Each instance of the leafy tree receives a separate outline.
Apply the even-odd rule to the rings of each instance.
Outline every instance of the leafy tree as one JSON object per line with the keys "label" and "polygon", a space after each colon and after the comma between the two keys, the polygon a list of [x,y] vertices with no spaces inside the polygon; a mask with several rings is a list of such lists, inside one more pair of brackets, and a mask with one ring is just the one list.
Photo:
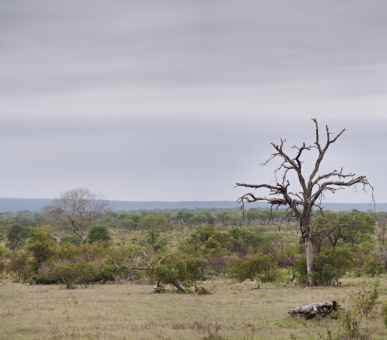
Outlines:
{"label": "leafy tree", "polygon": [[240,224],[241,220],[241,216],[239,212],[235,211],[222,211],[216,215],[216,220],[220,222],[225,226],[233,225],[234,226]]}
{"label": "leafy tree", "polygon": [[26,252],[15,252],[9,258],[9,260],[6,265],[6,269],[8,272],[12,272],[17,275],[16,276],[16,280],[19,281],[23,281],[27,280],[30,275],[29,260],[29,254]]}
{"label": "leafy tree", "polygon": [[240,282],[241,282],[247,279],[254,280],[257,276],[263,282],[274,281],[276,277],[277,273],[276,264],[275,259],[270,255],[259,254],[254,258],[245,260],[241,259],[238,259],[231,263],[229,270],[230,277],[235,279]]}
{"label": "leafy tree", "polygon": [[208,210],[205,210],[201,212],[201,214],[206,216],[206,220],[207,224],[213,224],[215,223],[215,219],[212,215]]}
{"label": "leafy tree", "polygon": [[166,243],[166,238],[162,237],[162,233],[166,231],[170,228],[168,221],[166,217],[162,215],[153,213],[149,213],[144,217],[140,220],[139,227],[144,230],[146,234],[144,242],[147,244],[155,251],[161,250],[165,247]]}
{"label": "leafy tree", "polygon": [[313,267],[316,283],[318,285],[324,286],[331,285],[339,285],[339,280],[345,273],[353,268],[355,261],[354,257],[348,249],[336,247],[329,250],[325,250],[316,255],[313,262]]}
{"label": "leafy tree", "polygon": [[12,224],[9,229],[7,235],[7,239],[8,241],[7,246],[13,251],[20,249],[24,244],[29,235],[29,229],[20,224]]}
{"label": "leafy tree", "polygon": [[101,241],[106,243],[110,241],[111,239],[108,228],[106,226],[102,225],[95,225],[90,228],[88,235],[88,242],[91,244],[98,241]]}
{"label": "leafy tree", "polygon": [[176,215],[172,218],[175,223],[180,224],[178,225],[188,223],[189,219],[195,215],[193,213],[180,210],[181,211],[178,211]]}
{"label": "leafy tree", "polygon": [[107,210],[108,202],[103,199],[101,195],[93,194],[88,188],[78,188],[65,192],[58,198],[53,200],[52,204],[44,207],[43,210],[53,223],[57,224],[80,238],[84,243],[84,238],[86,233],[93,224],[103,217]]}
{"label": "leafy tree", "polygon": [[[186,248],[186,244],[190,245],[195,248],[197,252],[200,252],[201,248],[209,239],[215,232],[214,226],[212,225],[207,225],[205,226],[201,226],[197,228],[196,232],[195,232],[188,236],[183,245],[184,248]],[[188,250],[186,249],[181,249],[184,250]]]}
{"label": "leafy tree", "polygon": [[385,270],[385,266],[383,262],[378,259],[375,255],[371,254],[367,254],[366,256],[365,254],[363,261],[364,261],[363,268],[362,268],[365,274],[371,276],[371,277],[378,276],[384,272]]}
{"label": "leafy tree", "polygon": [[81,242],[80,238],[74,235],[67,235],[62,237],[59,243],[61,245],[67,244],[71,244],[77,246],[78,246],[82,243]]}
{"label": "leafy tree", "polygon": [[171,261],[166,264],[158,264],[155,268],[154,273],[156,278],[162,282],[166,284],[171,284],[176,287],[180,291],[185,292],[186,290],[182,283],[184,281],[189,278],[189,274],[187,271],[187,267],[185,262],[181,260],[177,260],[175,261]]}
{"label": "leafy tree", "polygon": [[353,245],[358,242],[360,236],[366,234],[375,234],[376,223],[375,219],[368,215],[355,210],[351,212],[343,215],[340,219],[340,223],[343,227],[340,228],[340,234],[344,241],[349,243]]}
{"label": "leafy tree", "polygon": [[383,245],[385,245],[385,242],[387,234],[387,219],[383,219],[378,222],[379,229],[379,234],[378,236]]}
{"label": "leafy tree", "polygon": [[[297,218],[302,237],[305,243],[308,278],[309,285],[315,285],[312,265],[314,256],[313,241],[312,216],[314,207],[319,207],[319,203],[326,192],[334,193],[338,190],[360,184],[364,188],[368,186],[372,188],[365,176],[357,176],[354,174],[335,170],[325,173],[319,173],[321,164],[330,146],[344,133],[344,129],[332,139],[332,134],[326,125],[326,142],[324,146],[320,142],[320,135],[317,120],[313,119],[315,126],[315,140],[314,145],[307,146],[304,142],[300,147],[294,146],[295,152],[295,156],[284,150],[285,140],[281,140],[279,145],[272,143],[275,152],[264,164],[268,164],[272,159],[280,158],[280,164],[275,171],[276,179],[274,184],[257,184],[237,183],[236,185],[240,187],[250,188],[254,190],[241,196],[239,199],[243,209],[245,202],[265,201],[274,206],[278,206],[289,207],[293,215]],[[313,151],[318,151],[310,174],[306,174],[306,167],[302,158],[306,152]],[[268,190],[268,195],[256,195],[262,190]],[[290,176],[295,175],[295,180]]]}
{"label": "leafy tree", "polygon": [[5,248],[0,245],[0,274],[4,271],[6,262],[7,253]]}
{"label": "leafy tree", "polygon": [[51,235],[47,228],[43,227],[37,227],[31,229],[30,234],[30,238],[29,243],[26,249],[31,252],[34,258],[35,266],[35,270],[44,262],[51,258],[55,254],[57,249],[56,245],[56,241]]}
{"label": "leafy tree", "polygon": [[207,223],[207,216],[203,214],[198,214],[191,217],[188,222],[191,224],[196,225],[203,225]]}

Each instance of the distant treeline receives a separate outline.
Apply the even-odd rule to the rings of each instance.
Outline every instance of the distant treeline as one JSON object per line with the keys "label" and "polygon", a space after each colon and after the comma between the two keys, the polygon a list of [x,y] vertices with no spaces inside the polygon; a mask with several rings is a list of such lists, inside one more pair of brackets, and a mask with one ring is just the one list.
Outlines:
{"label": "distant treeline", "polygon": [[[224,209],[231,209],[240,207],[236,201],[183,201],[173,202],[151,201],[135,202],[137,201],[118,201],[114,200],[109,202],[112,211],[152,210],[179,209],[209,209],[213,208]],[[0,198],[0,212],[19,212],[24,211],[39,212],[43,206],[51,204],[52,199],[36,199],[14,198]],[[375,210],[378,211],[387,211],[387,203],[379,203],[375,205],[364,203],[326,203],[322,205],[326,210],[335,211],[350,211],[354,209],[361,211]],[[259,208],[266,209],[270,207],[267,203],[258,202],[252,204],[246,205],[246,208]]]}

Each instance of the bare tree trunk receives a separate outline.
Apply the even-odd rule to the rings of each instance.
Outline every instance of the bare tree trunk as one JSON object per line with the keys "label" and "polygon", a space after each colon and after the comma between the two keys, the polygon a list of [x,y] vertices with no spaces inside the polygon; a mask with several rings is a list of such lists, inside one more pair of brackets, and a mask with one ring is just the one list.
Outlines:
{"label": "bare tree trunk", "polygon": [[313,271],[314,248],[313,244],[311,224],[310,222],[311,210],[310,213],[308,208],[307,206],[306,214],[307,215],[303,217],[303,220],[300,226],[303,238],[305,242],[306,250],[306,262],[307,266],[308,284],[309,286],[313,286],[315,285],[315,281]]}
{"label": "bare tree trunk", "polygon": [[[326,140],[325,145],[320,143],[320,137],[318,124],[316,119],[312,119],[315,124],[316,136],[314,144],[307,146],[304,142],[301,147],[293,146],[297,151],[296,155],[291,155],[284,151],[284,146],[285,140],[281,139],[279,144],[271,143],[276,152],[262,165],[268,164],[271,160],[278,157],[282,161],[281,165],[274,170],[276,180],[274,185],[266,183],[259,184],[235,183],[239,187],[246,187],[254,190],[241,196],[238,200],[242,205],[242,209],[244,212],[244,202],[250,203],[260,201],[266,202],[275,207],[284,206],[289,208],[293,216],[297,218],[300,224],[300,230],[306,246],[306,256],[308,280],[308,284],[311,286],[315,285],[315,281],[312,266],[314,254],[313,249],[311,219],[313,212],[313,207],[322,209],[320,202],[326,192],[334,193],[339,190],[349,187],[354,187],[358,184],[363,186],[363,191],[368,186],[372,191],[372,200],[374,203],[373,192],[373,188],[370,184],[365,176],[357,176],[352,173],[344,173],[342,167],[340,171],[334,170],[323,174],[319,173],[322,161],[331,144],[335,143],[338,138],[344,133],[344,129],[334,137],[326,125]],[[304,173],[302,157],[304,153],[313,150],[317,150],[318,154],[315,160],[313,171],[308,175]],[[292,186],[287,175],[291,172],[298,175],[298,181],[292,180]],[[260,194],[256,196],[258,190],[268,190],[269,194]],[[293,182],[297,186],[296,191],[290,188],[294,187]]]}
{"label": "bare tree trunk", "polygon": [[314,256],[313,249],[313,245],[312,238],[307,238],[306,240],[305,238],[306,252],[306,261],[307,265],[308,281],[308,285],[311,286],[315,285],[315,282],[313,273],[313,269],[312,265]]}

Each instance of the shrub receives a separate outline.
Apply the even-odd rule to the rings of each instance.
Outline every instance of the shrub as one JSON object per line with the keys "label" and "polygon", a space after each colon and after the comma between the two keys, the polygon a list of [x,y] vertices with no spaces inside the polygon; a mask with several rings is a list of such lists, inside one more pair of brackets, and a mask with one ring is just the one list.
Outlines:
{"label": "shrub", "polygon": [[111,239],[108,228],[106,226],[102,225],[95,225],[90,228],[88,235],[88,241],[91,245],[92,244],[98,241],[103,242],[109,242]]}
{"label": "shrub", "polygon": [[306,258],[304,257],[294,262],[293,270],[293,281],[294,281],[299,285],[304,286],[308,284],[308,278],[307,267]]}
{"label": "shrub", "polygon": [[190,280],[195,281],[199,280],[203,280],[205,279],[205,275],[207,271],[208,263],[200,258],[195,258],[193,257],[185,260],[187,273]]}
{"label": "shrub", "polygon": [[11,273],[13,272],[16,276],[16,280],[19,281],[25,281],[29,278],[31,274],[31,270],[29,258],[28,254],[25,252],[18,252],[20,253],[15,253],[10,256],[9,261],[5,267],[6,271]]}
{"label": "shrub", "polygon": [[231,256],[225,256],[224,254],[216,253],[217,254],[212,254],[212,256],[208,256],[207,259],[209,267],[212,273],[216,274],[217,275],[224,274],[227,272],[227,268],[232,258]]}
{"label": "shrub", "polygon": [[316,285],[326,286],[329,285],[339,285],[339,279],[344,276],[345,272],[352,269],[354,265],[355,260],[351,252],[347,249],[346,249],[336,247],[329,250],[324,250],[319,253],[315,257],[313,261],[313,269]]}
{"label": "shrub", "polygon": [[357,291],[350,293],[350,305],[339,313],[339,318],[343,327],[340,339],[368,339],[372,338],[366,324],[370,314],[379,302],[377,300],[379,296],[378,287],[379,283],[377,282],[372,289],[364,289],[367,287],[363,287]]}
{"label": "shrub", "polygon": [[371,277],[378,276],[384,272],[385,271],[385,267],[384,263],[379,260],[375,255],[371,254],[368,254],[364,256],[364,263],[362,268],[365,274],[371,276]]}
{"label": "shrub", "polygon": [[74,235],[70,235],[70,236],[67,235],[62,237],[59,243],[60,245],[67,244],[71,244],[76,246],[80,246],[81,242],[81,239],[78,237]]}
{"label": "shrub", "polygon": [[254,280],[257,276],[263,282],[273,281],[276,279],[277,271],[275,259],[270,255],[258,254],[257,257],[246,260],[238,259],[236,260],[230,265],[229,272],[230,277],[237,280],[237,281],[241,282],[247,279]]}
{"label": "shrub", "polygon": [[154,272],[155,278],[163,283],[167,284],[171,284],[176,287],[180,290],[181,284],[184,281],[189,278],[186,265],[184,261],[178,260],[177,261],[173,261],[166,264],[159,264],[155,267]]}
{"label": "shrub", "polygon": [[29,232],[28,228],[25,227],[20,224],[12,224],[8,231],[7,236],[7,241],[8,239],[7,246],[13,251],[14,251],[22,248],[25,243],[25,241],[28,237],[29,236]]}
{"label": "shrub", "polygon": [[5,265],[6,267],[5,262],[6,264],[5,260],[7,255],[6,249],[5,251],[5,248],[0,245],[0,273],[2,273],[5,269]]}
{"label": "shrub", "polygon": [[[114,267],[114,280],[118,280],[122,278],[127,278],[131,279],[134,278],[138,278],[139,274],[137,269],[133,269],[134,264],[138,255],[138,250],[134,248],[126,247],[120,246],[122,247],[112,247],[107,249],[107,256],[109,260],[105,262],[104,266],[109,266],[110,268]],[[111,271],[111,269],[107,269],[105,270]]]}
{"label": "shrub", "polygon": [[32,229],[31,228],[30,236],[30,240],[27,248],[32,254],[34,259],[35,265],[35,269],[37,270],[40,264],[49,259],[56,253],[56,240],[52,237],[47,229],[43,227],[37,227]]}
{"label": "shrub", "polygon": [[381,313],[382,319],[383,317],[383,322],[386,328],[387,328],[387,301],[382,305]]}

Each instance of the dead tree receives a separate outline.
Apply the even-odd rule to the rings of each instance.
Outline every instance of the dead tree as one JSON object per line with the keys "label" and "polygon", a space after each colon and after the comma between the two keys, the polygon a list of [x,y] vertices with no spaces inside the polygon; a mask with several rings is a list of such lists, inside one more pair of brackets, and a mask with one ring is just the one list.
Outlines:
{"label": "dead tree", "polygon": [[288,311],[289,314],[300,314],[305,316],[305,318],[309,319],[314,317],[318,315],[325,316],[333,312],[338,310],[338,304],[335,300],[327,303],[312,303],[298,307],[296,307],[296,306]]}
{"label": "dead tree", "polygon": [[[344,133],[344,129],[334,137],[326,125],[326,141],[324,146],[320,141],[319,128],[317,119],[312,119],[315,125],[315,144],[307,146],[304,142],[301,147],[293,146],[296,151],[294,157],[284,150],[285,140],[281,140],[279,145],[271,143],[275,151],[269,159],[261,165],[266,166],[273,158],[279,158],[281,162],[280,166],[274,171],[275,177],[275,184],[256,184],[236,183],[236,186],[250,188],[255,190],[241,196],[238,201],[242,206],[244,212],[244,203],[260,201],[268,202],[273,207],[287,207],[290,214],[298,219],[300,231],[306,246],[306,255],[308,278],[309,285],[315,285],[312,269],[313,255],[314,255],[312,238],[313,232],[311,227],[313,208],[323,209],[320,204],[325,192],[334,193],[339,190],[359,184],[364,188],[370,187],[373,194],[373,188],[370,184],[365,176],[357,176],[352,173],[344,173],[342,167],[340,171],[334,170],[328,173],[319,174],[320,166],[329,147]],[[304,171],[302,157],[306,151],[317,150],[317,156],[312,167],[312,172],[307,176]],[[295,174],[298,180],[291,185],[298,185],[297,191],[291,191],[289,177],[291,173]],[[266,189],[270,194],[266,196],[257,195],[255,191],[261,191]]]}

